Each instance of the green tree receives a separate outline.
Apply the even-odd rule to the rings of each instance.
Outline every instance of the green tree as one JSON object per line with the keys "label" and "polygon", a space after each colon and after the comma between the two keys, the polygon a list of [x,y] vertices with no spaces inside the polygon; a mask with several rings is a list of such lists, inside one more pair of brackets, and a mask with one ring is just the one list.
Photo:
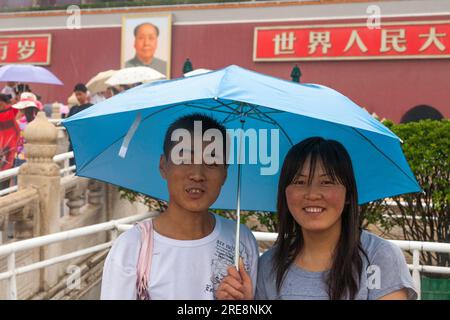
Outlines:
{"label": "green tree", "polygon": [[[383,123],[403,140],[402,148],[406,158],[423,191],[418,193],[403,195],[365,205],[363,211],[366,223],[380,224],[387,229],[395,225],[401,227],[405,239],[419,241],[442,242],[450,242],[450,120],[444,119],[439,121],[433,120],[425,120],[403,124],[394,124],[388,120]],[[428,252],[422,254],[422,260],[428,265],[450,266],[450,255],[446,253],[435,253]],[[388,200],[392,200],[395,205],[388,205]]]}

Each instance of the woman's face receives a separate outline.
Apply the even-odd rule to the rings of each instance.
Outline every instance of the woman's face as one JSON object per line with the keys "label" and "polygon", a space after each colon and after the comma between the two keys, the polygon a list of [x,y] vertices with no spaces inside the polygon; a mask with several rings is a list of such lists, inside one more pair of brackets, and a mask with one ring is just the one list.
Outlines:
{"label": "woman's face", "polygon": [[326,173],[320,160],[316,161],[316,166],[310,185],[308,182],[310,179],[309,175],[310,171],[310,159],[308,156],[302,169],[288,186],[285,191],[289,210],[295,220],[305,231],[320,232],[329,230],[341,224],[341,217],[345,203],[346,194],[346,190],[345,186],[336,181],[335,183]]}

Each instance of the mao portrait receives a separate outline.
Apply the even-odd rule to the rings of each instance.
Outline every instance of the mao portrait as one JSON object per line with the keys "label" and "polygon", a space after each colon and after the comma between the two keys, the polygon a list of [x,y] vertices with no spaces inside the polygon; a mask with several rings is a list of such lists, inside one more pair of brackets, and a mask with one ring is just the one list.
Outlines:
{"label": "mao portrait", "polygon": [[171,17],[170,15],[160,15],[156,16],[124,16],[122,22],[122,53],[121,66],[126,68],[129,67],[146,66],[154,69],[165,75],[168,79],[170,75]]}

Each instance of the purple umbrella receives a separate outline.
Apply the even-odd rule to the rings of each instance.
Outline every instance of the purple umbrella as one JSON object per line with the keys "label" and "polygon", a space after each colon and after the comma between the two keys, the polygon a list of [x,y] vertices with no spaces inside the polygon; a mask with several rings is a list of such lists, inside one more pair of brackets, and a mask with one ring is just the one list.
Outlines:
{"label": "purple umbrella", "polygon": [[11,64],[0,67],[0,82],[9,82],[7,81],[30,83],[41,83],[59,85],[64,85],[53,73],[42,67],[30,65],[25,65]]}

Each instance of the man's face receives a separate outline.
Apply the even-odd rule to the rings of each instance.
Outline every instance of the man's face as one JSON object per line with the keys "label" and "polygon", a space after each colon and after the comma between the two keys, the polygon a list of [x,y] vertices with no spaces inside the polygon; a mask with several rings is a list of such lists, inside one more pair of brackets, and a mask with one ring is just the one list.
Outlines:
{"label": "man's face", "polygon": [[[204,160],[200,159],[199,164],[194,164],[194,159],[195,155],[191,153],[191,164],[175,164],[170,157],[168,159],[162,154],[160,164],[160,171],[162,176],[167,182],[169,193],[169,205],[185,211],[200,213],[206,212],[219,196],[222,186],[226,180],[227,170],[225,164],[206,164]],[[204,142],[203,148],[206,147]]]}
{"label": "man's face", "polygon": [[79,103],[79,104],[83,104],[87,103],[87,93],[86,93],[82,91],[76,91],[74,92],[77,99]]}
{"label": "man's face", "polygon": [[139,27],[135,39],[134,48],[135,48],[138,59],[146,63],[150,63],[152,59],[157,48],[157,36],[156,29],[151,25],[146,24]]}

